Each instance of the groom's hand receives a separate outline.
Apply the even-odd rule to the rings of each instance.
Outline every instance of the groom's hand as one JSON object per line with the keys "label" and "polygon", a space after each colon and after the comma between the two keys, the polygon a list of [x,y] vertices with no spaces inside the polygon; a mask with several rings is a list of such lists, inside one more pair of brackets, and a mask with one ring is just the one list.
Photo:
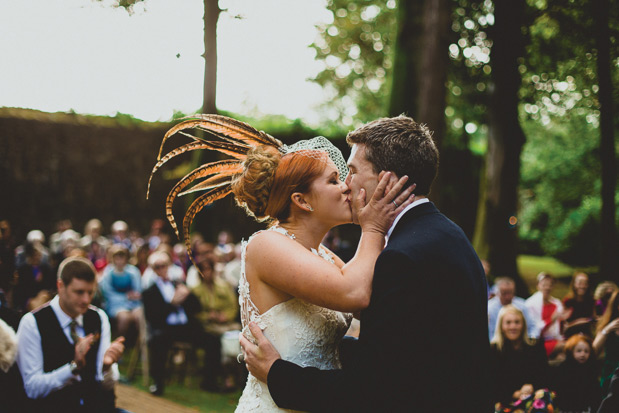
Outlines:
{"label": "groom's hand", "polygon": [[257,341],[257,346],[248,340],[241,334],[240,337],[240,342],[247,368],[250,373],[259,380],[266,383],[269,370],[275,361],[281,358],[281,356],[271,343],[263,334],[259,326],[252,321],[249,325],[250,330]]}

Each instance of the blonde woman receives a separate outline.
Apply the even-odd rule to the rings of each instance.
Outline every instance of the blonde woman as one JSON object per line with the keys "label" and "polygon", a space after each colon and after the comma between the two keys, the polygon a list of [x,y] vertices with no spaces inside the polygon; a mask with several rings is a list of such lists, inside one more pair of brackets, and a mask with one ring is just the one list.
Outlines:
{"label": "blonde woman", "polygon": [[491,380],[492,386],[492,401],[507,406],[519,397],[520,390],[525,385],[532,385],[533,389],[538,389],[546,385],[548,380],[548,365],[543,343],[528,338],[526,322],[522,312],[513,305],[507,305],[501,309],[498,316],[495,334],[491,342],[491,358],[490,363],[492,370]]}

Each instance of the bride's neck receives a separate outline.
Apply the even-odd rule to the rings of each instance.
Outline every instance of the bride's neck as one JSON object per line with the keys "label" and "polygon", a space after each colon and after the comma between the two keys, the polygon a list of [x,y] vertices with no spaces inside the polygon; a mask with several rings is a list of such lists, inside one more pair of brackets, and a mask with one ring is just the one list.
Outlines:
{"label": "bride's neck", "polygon": [[321,242],[328,230],[328,229],[307,221],[298,221],[290,221],[286,223],[280,223],[279,226],[287,230],[291,234],[293,234],[296,240],[302,245],[308,249],[315,248],[313,249],[318,249]]}

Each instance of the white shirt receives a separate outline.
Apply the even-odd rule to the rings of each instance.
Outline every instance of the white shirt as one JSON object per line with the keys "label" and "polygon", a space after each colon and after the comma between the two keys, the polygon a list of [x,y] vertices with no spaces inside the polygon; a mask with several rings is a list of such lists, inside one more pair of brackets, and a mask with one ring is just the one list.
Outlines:
{"label": "white shirt", "polygon": [[421,204],[429,202],[429,198],[423,198],[418,200],[417,200],[412,203],[405,208],[395,219],[388,231],[386,237],[386,242],[385,247],[396,225],[404,214],[411,209]]}
{"label": "white shirt", "polygon": [[[542,292],[538,291],[525,301],[525,304],[528,314],[532,321],[535,327],[532,333],[532,337],[537,339],[542,337],[544,340],[561,339],[561,325],[558,319],[552,322],[542,335],[542,330],[546,323],[542,318],[543,304],[544,306]],[[551,296],[549,299],[551,303],[557,306],[555,312],[559,313],[563,312],[563,306],[561,301]]]}
{"label": "white shirt", "polygon": [[[164,299],[167,303],[171,303],[175,293],[176,288],[172,282],[163,280],[161,277],[157,277],[155,283],[159,289]],[[183,308],[179,306],[175,312],[171,312],[168,316],[166,320],[167,324],[172,325],[182,325],[187,324],[188,320],[185,312]]]}
{"label": "white shirt", "polygon": [[[43,369],[44,364],[40,333],[34,315],[30,312],[22,317],[17,333],[18,345],[17,363],[23,379],[25,391],[29,398],[34,399],[46,397],[53,391],[64,387],[74,381],[82,379],[77,375],[72,375],[69,363],[68,363],[46,374]],[[111,335],[108,317],[103,310],[96,308],[101,320],[101,333],[97,359],[96,380],[103,381],[103,357],[110,344]],[[69,342],[73,343],[70,332],[70,324],[73,319],[61,310],[58,295],[51,300],[50,305],[56,316]],[[76,320],[78,324],[76,331],[80,337],[84,337],[83,316],[80,315]],[[117,365],[113,364],[112,372],[116,379],[118,375]]]}

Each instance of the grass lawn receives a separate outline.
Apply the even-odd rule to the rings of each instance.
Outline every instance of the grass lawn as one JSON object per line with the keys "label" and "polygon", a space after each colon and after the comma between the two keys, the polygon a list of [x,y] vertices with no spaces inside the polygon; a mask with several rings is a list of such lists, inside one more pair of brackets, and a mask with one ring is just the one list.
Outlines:
{"label": "grass lawn", "polygon": [[553,275],[556,279],[552,295],[558,299],[562,299],[568,291],[570,281],[575,269],[551,257],[545,257],[522,255],[517,258],[518,269],[522,277],[527,284],[531,293],[535,293],[537,282],[536,277],[540,272],[544,271]]}
{"label": "grass lawn", "polygon": [[[227,394],[211,393],[200,389],[199,386],[201,378],[196,374],[190,372],[182,384],[176,377],[172,377],[166,385],[163,397],[169,400],[182,405],[193,408],[197,408],[201,412],[209,413],[230,412],[234,412],[239,398],[241,394],[241,389]],[[125,375],[130,354],[133,349],[127,349],[123,358],[119,364],[119,369],[122,376],[126,377]],[[148,388],[143,386],[141,373],[138,367],[138,372],[134,378],[129,384],[134,387],[148,392]]]}

